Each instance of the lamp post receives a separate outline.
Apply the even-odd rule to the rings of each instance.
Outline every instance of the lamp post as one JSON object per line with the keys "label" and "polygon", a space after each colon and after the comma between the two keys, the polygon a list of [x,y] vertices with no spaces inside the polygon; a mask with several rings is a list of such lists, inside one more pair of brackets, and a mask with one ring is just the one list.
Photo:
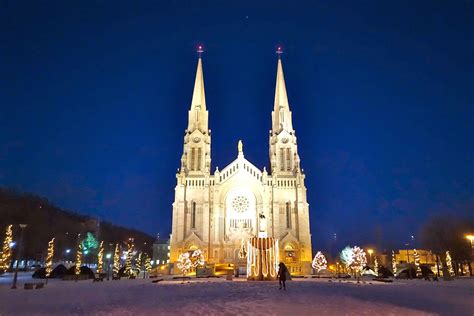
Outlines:
{"label": "lamp post", "polygon": [[16,289],[17,282],[18,272],[19,261],[21,257],[21,253],[23,244],[23,232],[25,227],[26,229],[27,225],[25,224],[20,224],[20,241],[17,256],[16,260],[15,271],[12,287],[11,289]]}

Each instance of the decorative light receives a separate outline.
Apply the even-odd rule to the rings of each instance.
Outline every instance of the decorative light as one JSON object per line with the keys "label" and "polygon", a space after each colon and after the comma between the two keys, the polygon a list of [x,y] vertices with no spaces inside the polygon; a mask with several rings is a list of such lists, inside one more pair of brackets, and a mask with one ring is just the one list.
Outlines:
{"label": "decorative light", "polygon": [[279,252],[278,240],[274,238],[260,238],[254,237],[248,240],[247,259],[247,278],[259,278],[261,275],[264,279],[275,278],[278,272]]}
{"label": "decorative light", "polygon": [[192,267],[192,263],[190,258],[190,254],[187,252],[183,252],[185,253],[181,253],[178,257],[177,264],[178,269],[181,270],[181,271],[183,275],[183,283],[184,281],[184,277]]}
{"label": "decorative light", "polygon": [[103,260],[104,250],[103,241],[101,241],[99,248],[98,257],[97,272],[99,273],[103,273]]}
{"label": "decorative light", "polygon": [[46,262],[45,267],[46,274],[46,278],[48,278],[50,275],[52,271],[53,262],[54,252],[54,242],[55,238],[53,238],[49,241],[48,245]]}
{"label": "decorative light", "polygon": [[12,248],[16,245],[16,244],[17,243],[13,241],[12,242],[11,241],[9,245],[11,249]]}
{"label": "decorative light", "polygon": [[76,255],[75,272],[76,275],[79,275],[80,273],[80,269],[82,262],[82,243],[78,243],[78,245]]}
{"label": "decorative light", "polygon": [[125,273],[129,274],[129,275],[133,274],[132,267],[132,260],[134,248],[133,238],[130,238],[127,244],[127,253],[125,265]]}
{"label": "decorative light", "polygon": [[452,264],[452,260],[450,254],[450,252],[448,251],[446,251],[446,263],[448,270],[448,272],[450,276],[454,276],[454,270]]}
{"label": "decorative light", "polygon": [[111,257],[111,253],[107,253],[106,255],[106,259],[110,259]]}
{"label": "decorative light", "polygon": [[66,254],[69,254],[71,251],[71,249],[67,249],[65,250]]}
{"label": "decorative light", "polygon": [[152,262],[151,258],[147,255],[146,254],[145,263],[145,269],[146,273],[150,273],[152,269]]}
{"label": "decorative light", "polygon": [[5,232],[5,237],[4,239],[2,251],[0,259],[0,268],[2,268],[6,270],[10,267],[12,254],[12,250],[10,245],[12,242],[13,236],[12,229],[13,225],[8,225]]}
{"label": "decorative light", "polygon": [[120,248],[119,244],[116,244],[115,251],[114,250],[113,267],[113,273],[117,275],[118,275],[120,268]]}
{"label": "decorative light", "polygon": [[420,265],[420,257],[416,249],[414,249],[414,258],[416,270],[416,274],[418,278],[419,277],[423,274],[422,273]]}
{"label": "decorative light", "polygon": [[392,271],[394,276],[396,276],[397,271],[396,260],[394,251],[392,249]]}
{"label": "decorative light", "polygon": [[312,262],[312,266],[316,271],[318,273],[322,270],[328,269],[327,268],[327,261],[324,255],[321,251],[318,251],[315,256]]}
{"label": "decorative light", "polygon": [[198,249],[194,251],[191,256],[192,267],[195,268],[199,266],[203,266],[205,263],[204,256],[202,250]]}
{"label": "decorative light", "polygon": [[374,271],[378,277],[378,272],[379,268],[378,265],[377,256],[375,256],[374,259]]}
{"label": "decorative light", "polygon": [[143,264],[143,254],[144,253],[140,252],[136,260],[136,268],[137,268],[139,272],[137,273],[140,273],[141,272],[143,267],[142,268]]}

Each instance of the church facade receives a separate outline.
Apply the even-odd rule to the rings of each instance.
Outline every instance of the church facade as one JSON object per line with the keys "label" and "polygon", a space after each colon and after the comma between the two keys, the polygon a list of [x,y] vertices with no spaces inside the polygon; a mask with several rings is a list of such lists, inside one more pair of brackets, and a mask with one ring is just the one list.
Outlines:
{"label": "church facade", "polygon": [[224,168],[211,172],[211,132],[208,126],[209,116],[206,103],[202,62],[199,56],[191,105],[188,116],[188,126],[185,130],[183,152],[179,169],[176,175],[175,197],[172,213],[172,233],[170,237],[170,263],[174,265],[180,253],[199,249],[203,250],[207,263],[224,264],[233,264],[241,267],[245,267],[246,259],[241,255],[248,239],[255,236],[277,238],[279,242],[279,257],[288,267],[292,274],[310,274],[312,254],[310,228],[305,177],[300,165],[297,142],[287,95],[281,59],[278,60],[272,124],[269,136],[269,148],[270,170],[260,170],[245,158],[243,144],[239,141],[236,152],[236,159]]}

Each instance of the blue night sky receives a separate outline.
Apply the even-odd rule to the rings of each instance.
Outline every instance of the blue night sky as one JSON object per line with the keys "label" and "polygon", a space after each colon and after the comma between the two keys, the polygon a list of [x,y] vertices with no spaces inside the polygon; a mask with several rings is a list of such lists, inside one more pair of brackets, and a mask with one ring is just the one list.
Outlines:
{"label": "blue night sky", "polygon": [[248,1],[124,1],[3,1],[0,5],[0,185],[45,196],[57,205],[151,233],[169,234],[171,229],[171,206],[192,93],[196,66],[195,46],[199,43],[205,44],[204,69],[207,102],[212,133],[212,169],[224,167],[236,157],[236,140],[243,139],[245,156],[259,168],[268,165],[268,132],[270,128],[276,70],[275,46],[284,46],[283,66],[302,165],[306,173],[314,249],[328,249],[333,234],[337,233],[337,246],[372,243],[379,246],[406,243],[430,214],[443,212],[455,217],[474,214],[474,74],[474,2],[470,1]]}

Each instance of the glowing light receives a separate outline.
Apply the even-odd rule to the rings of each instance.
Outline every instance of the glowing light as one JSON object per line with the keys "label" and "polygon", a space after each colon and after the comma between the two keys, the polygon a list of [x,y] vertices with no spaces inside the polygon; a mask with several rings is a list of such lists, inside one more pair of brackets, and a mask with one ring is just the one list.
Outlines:
{"label": "glowing light", "polygon": [[0,268],[2,268],[6,271],[8,269],[11,263],[12,250],[10,245],[12,242],[12,236],[13,238],[12,231],[12,225],[8,225],[5,232],[5,236],[3,244],[3,248],[1,253],[0,262]]}
{"label": "glowing light", "polygon": [[414,249],[414,258],[415,262],[416,272],[417,277],[420,277],[422,273],[421,271],[420,262],[420,257],[416,249]]}
{"label": "glowing light", "polygon": [[115,251],[114,250],[113,267],[113,273],[116,275],[118,275],[120,268],[120,248],[119,244],[116,244]]}
{"label": "glowing light", "polygon": [[471,243],[471,245],[474,239],[474,235],[466,235],[465,238],[469,240]]}
{"label": "glowing light", "polygon": [[48,245],[46,262],[45,269],[46,273],[46,277],[47,279],[50,275],[52,271],[53,262],[54,252],[54,242],[55,238],[53,238],[49,241]]}
{"label": "glowing light", "polygon": [[452,260],[450,254],[450,252],[448,251],[446,251],[446,263],[448,270],[448,272],[450,276],[454,276],[454,270],[452,264]]}
{"label": "glowing light", "polygon": [[67,249],[65,250],[66,254],[69,254],[71,251],[71,249]]}
{"label": "glowing light", "polygon": [[392,271],[394,275],[395,276],[396,276],[397,270],[395,255],[394,251],[392,249]]}
{"label": "glowing light", "polygon": [[368,255],[372,255],[374,251],[373,249],[367,249],[367,252],[370,254]]}
{"label": "glowing light", "polygon": [[12,242],[9,244],[10,248],[13,248],[16,244],[16,242],[12,241],[14,242]]}
{"label": "glowing light", "polygon": [[324,255],[321,251],[318,251],[315,256],[313,260],[312,265],[313,269],[315,269],[318,274],[321,270],[323,270],[327,269],[327,261]]}
{"label": "glowing light", "polygon": [[80,273],[80,269],[82,262],[82,245],[83,244],[79,243],[78,244],[76,255],[75,272],[76,275],[79,275]]}
{"label": "glowing light", "polygon": [[106,255],[106,259],[110,259],[112,255],[109,253],[107,254]]}
{"label": "glowing light", "polygon": [[102,240],[99,247],[98,258],[97,271],[98,273],[102,273],[103,271],[103,261],[104,249],[103,242]]}
{"label": "glowing light", "polygon": [[134,249],[134,242],[133,238],[130,238],[128,243],[127,244],[127,253],[125,265],[125,272],[130,275],[134,274],[133,273],[132,268],[132,260]]}
{"label": "glowing light", "polygon": [[278,272],[279,254],[278,240],[274,238],[259,238],[255,237],[248,240],[247,245],[247,277],[250,279],[268,279],[275,278]]}

